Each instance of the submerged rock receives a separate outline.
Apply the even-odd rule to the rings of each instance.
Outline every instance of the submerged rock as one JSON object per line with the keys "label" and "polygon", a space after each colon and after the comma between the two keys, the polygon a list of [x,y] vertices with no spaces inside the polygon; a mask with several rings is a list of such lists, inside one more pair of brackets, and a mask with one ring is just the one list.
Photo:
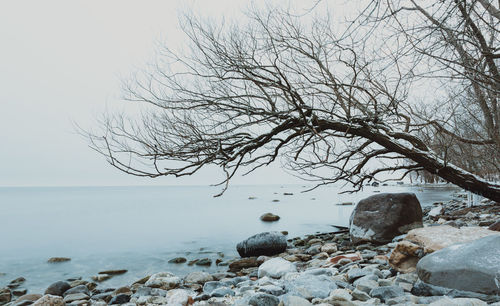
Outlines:
{"label": "submerged rock", "polygon": [[129,271],[125,269],[121,269],[119,270],[109,270],[98,272],[98,274],[117,275],[123,274]]}
{"label": "submerged rock", "polygon": [[417,272],[420,279],[427,284],[453,289],[475,292],[488,295],[496,295],[500,294],[500,288],[498,285],[500,274],[500,235],[495,235],[482,238],[471,242],[453,245],[430,254],[421,259],[417,265]]}
{"label": "submerged rock", "polygon": [[422,219],[422,210],[419,202],[414,193],[383,193],[385,194],[374,195],[360,201],[352,213],[350,220],[350,238],[353,243],[369,242],[376,243],[388,243],[395,237],[409,231],[409,230],[423,226]]}
{"label": "submerged rock", "polygon": [[52,257],[47,260],[48,263],[57,263],[66,262],[71,260],[71,258],[63,257]]}
{"label": "submerged rock", "polygon": [[268,222],[272,222],[277,221],[281,218],[277,215],[275,215],[271,213],[265,213],[267,214],[263,214],[260,218],[261,221]]}
{"label": "submerged rock", "polygon": [[183,257],[178,257],[171,259],[167,262],[169,263],[173,263],[177,264],[184,263],[188,260],[187,259]]}
{"label": "submerged rock", "polygon": [[247,239],[237,244],[237,251],[241,257],[247,257],[264,255],[269,256],[275,255],[283,252],[286,250],[287,244],[286,237],[279,232],[263,232],[250,237]]}

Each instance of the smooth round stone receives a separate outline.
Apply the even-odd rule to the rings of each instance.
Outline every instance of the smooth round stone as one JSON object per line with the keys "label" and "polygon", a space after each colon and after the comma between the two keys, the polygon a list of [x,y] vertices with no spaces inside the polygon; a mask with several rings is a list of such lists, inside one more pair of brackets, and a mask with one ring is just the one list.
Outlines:
{"label": "smooth round stone", "polygon": [[281,218],[279,216],[271,213],[265,213],[267,214],[263,214],[260,218],[261,221],[268,222],[272,222],[277,221]]}
{"label": "smooth round stone", "polygon": [[45,291],[45,293],[46,295],[63,296],[64,293],[71,288],[69,283],[64,281],[59,281],[50,285]]}

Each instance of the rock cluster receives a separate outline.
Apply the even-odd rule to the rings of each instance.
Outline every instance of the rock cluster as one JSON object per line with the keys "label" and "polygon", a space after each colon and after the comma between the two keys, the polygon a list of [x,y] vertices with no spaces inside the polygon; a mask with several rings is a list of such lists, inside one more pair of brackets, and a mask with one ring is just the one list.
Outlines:
{"label": "rock cluster", "polygon": [[[244,305],[271,306],[344,305],[488,305],[500,306],[500,293],[498,289],[500,261],[500,233],[454,245],[442,245],[440,250],[434,249],[432,253],[415,260],[416,272],[402,273],[390,266],[389,261],[394,248],[408,241],[411,231],[406,237],[400,236],[387,243],[371,242],[352,244],[350,233],[326,233],[288,239],[279,232],[261,233],[241,242],[237,246],[242,258],[230,261],[227,272],[211,273],[195,271],[182,278],[166,271],[153,274],[126,286],[118,288],[107,288],[104,284],[78,279],[55,282],[48,287],[44,294],[26,294],[15,296],[14,291],[20,290],[25,280],[21,278],[13,280],[6,288],[0,289],[0,305],[100,305]],[[424,221],[439,220],[446,209],[441,209],[435,216],[425,215]],[[458,215],[453,221],[468,225],[478,225],[476,221],[469,224],[469,216],[461,219]],[[124,270],[109,270],[97,275],[111,275],[127,272]],[[424,230],[440,227],[428,226]],[[471,230],[464,227],[462,231]]]}

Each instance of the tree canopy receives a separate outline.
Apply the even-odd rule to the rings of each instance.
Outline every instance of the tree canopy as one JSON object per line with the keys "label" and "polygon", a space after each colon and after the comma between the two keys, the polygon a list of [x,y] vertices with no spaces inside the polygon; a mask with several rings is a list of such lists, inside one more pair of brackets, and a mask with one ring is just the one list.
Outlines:
{"label": "tree canopy", "polygon": [[414,171],[427,171],[468,190],[500,202],[500,185],[483,178],[498,178],[500,155],[500,114],[498,107],[500,80],[498,69],[500,10],[487,0],[415,1],[369,1],[353,20],[340,23],[317,7],[307,14],[298,16],[280,8],[248,13],[248,20],[232,24],[216,24],[190,16],[182,20],[188,48],[180,53],[165,46],[159,52],[159,59],[151,68],[127,84],[127,100],[148,104],[151,109],[139,120],[128,120],[121,116],[110,116],[104,122],[104,134],[89,133],[92,147],[106,156],[112,165],[129,174],[153,177],[168,175],[181,176],[190,175],[210,164],[219,166],[226,174],[225,185],[238,172],[249,172],[280,159],[289,170],[320,185],[343,181],[351,183],[355,190],[385,173],[399,173],[397,180]]}

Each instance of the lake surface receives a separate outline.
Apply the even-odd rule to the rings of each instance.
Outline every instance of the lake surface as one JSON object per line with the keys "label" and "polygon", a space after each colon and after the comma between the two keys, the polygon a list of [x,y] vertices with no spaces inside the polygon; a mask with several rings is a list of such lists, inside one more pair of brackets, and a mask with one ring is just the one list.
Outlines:
{"label": "lake surface", "polygon": [[[363,191],[353,194],[339,194],[339,187],[327,186],[303,194],[304,186],[231,186],[222,197],[214,198],[220,189],[202,186],[164,187],[38,187],[0,188],[0,288],[13,279],[23,275],[27,280],[24,286],[34,293],[42,293],[50,283],[73,277],[82,277],[86,279],[100,271],[110,269],[129,269],[127,273],[104,282],[103,286],[113,287],[130,283],[150,273],[169,271],[183,276],[193,270],[222,271],[227,267],[205,267],[169,264],[168,260],[181,255],[189,260],[203,257],[220,258],[219,251],[224,253],[224,261],[238,256],[234,246],[240,241],[258,232],[288,230],[290,238],[318,232],[330,232],[335,230],[334,225],[346,226],[354,206],[339,206],[334,204],[344,202],[356,202],[377,192],[415,192],[423,206],[451,199],[451,195],[459,189],[450,186],[422,187],[398,186],[365,187]],[[279,222],[263,223],[258,218],[267,211],[281,216]],[[71,257],[72,261],[58,264],[50,264],[46,262],[49,257]]]}

